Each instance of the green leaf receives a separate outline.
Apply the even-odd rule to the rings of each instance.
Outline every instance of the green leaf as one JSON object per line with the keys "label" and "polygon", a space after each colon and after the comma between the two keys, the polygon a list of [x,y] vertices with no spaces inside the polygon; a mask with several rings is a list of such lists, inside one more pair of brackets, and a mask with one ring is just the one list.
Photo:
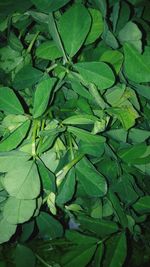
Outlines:
{"label": "green leaf", "polygon": [[16,168],[7,173],[4,179],[4,184],[5,188],[10,195],[15,197],[19,199],[32,199],[36,198],[39,195],[40,191],[40,181],[39,176],[36,165],[35,164],[33,161],[28,161],[18,165]]}
{"label": "green leaf", "polygon": [[147,140],[150,136],[150,132],[146,130],[142,129],[134,128],[133,127],[130,131],[128,136],[129,140],[133,142],[134,143],[141,143]]}
{"label": "green leaf", "polygon": [[74,127],[70,126],[66,129],[68,129],[68,132],[70,132],[74,134],[78,138],[83,141],[87,143],[96,144],[96,143],[99,144],[105,142],[105,137],[98,135],[94,135],[89,132],[82,129],[81,129]]}
{"label": "green leaf", "polygon": [[112,86],[114,84],[115,80],[114,74],[113,73],[110,67],[106,64],[102,62],[84,62],[82,63],[78,63],[74,65],[75,69],[79,72],[85,81],[85,82],[89,83],[93,83],[97,86],[99,90],[103,90],[108,88]]}
{"label": "green leaf", "polygon": [[30,88],[31,86],[35,84],[40,80],[43,75],[43,73],[39,70],[35,68],[34,68],[30,65],[26,65],[28,66],[24,66],[15,76],[13,83],[14,88],[18,90],[22,90],[26,88]]}
{"label": "green leaf", "polygon": [[61,237],[63,233],[63,228],[59,221],[58,221],[54,218],[48,214],[44,212],[41,212],[39,216],[36,219],[39,230],[41,236],[44,237],[52,239],[59,237]]}
{"label": "green leaf", "polygon": [[100,58],[100,61],[103,61],[107,63],[111,64],[111,65],[114,69],[117,72],[115,73],[119,73],[120,70],[123,62],[123,54],[121,53],[117,50],[116,51],[110,50],[108,50],[104,52]]}
{"label": "green leaf", "polygon": [[98,118],[94,116],[90,115],[82,114],[84,115],[74,115],[70,117],[65,119],[65,120],[62,121],[63,124],[72,124],[70,125],[74,124],[72,125],[77,124],[94,124],[94,122],[98,121]]}
{"label": "green leaf", "polygon": [[76,168],[77,179],[79,180],[82,185],[84,189],[87,194],[93,197],[100,197],[106,194],[107,190],[107,184],[105,179],[102,174],[97,171],[86,159],[82,159],[76,166],[75,168]]}
{"label": "green leaf", "polygon": [[4,152],[9,151],[17,147],[25,137],[28,131],[30,125],[30,121],[28,120],[27,120],[23,123],[11,133],[10,134],[9,136],[3,139],[0,143],[0,152]]}
{"label": "green leaf", "polygon": [[150,51],[149,48],[145,48],[145,50],[143,54],[142,55],[132,46],[134,45],[128,44],[126,43],[124,46],[124,56],[125,54],[124,67],[125,75],[126,75],[128,79],[137,83],[146,82],[150,82],[150,63],[148,59],[150,55]]}
{"label": "green leaf", "polygon": [[78,266],[79,267],[83,267],[87,266],[87,265],[91,259],[96,249],[96,245],[91,245],[93,246],[88,245],[84,245],[84,248],[83,246],[79,246],[74,250],[67,252],[64,256],[63,254],[62,262],[63,266],[66,267],[70,267],[70,266],[74,267]]}
{"label": "green leaf", "polygon": [[52,0],[31,0],[32,3],[40,10],[47,13],[50,12],[56,11],[57,10],[67,4],[70,0],[56,0],[58,1]]}
{"label": "green leaf", "polygon": [[85,216],[79,216],[78,219],[81,225],[81,228],[85,230],[87,230],[97,235],[97,236],[102,238],[113,233],[116,233],[118,231],[118,227],[116,223],[108,220],[103,220],[92,218]]}
{"label": "green leaf", "polygon": [[14,92],[10,88],[6,87],[0,87],[0,110],[5,111],[3,112],[7,112],[11,114],[23,114],[24,112],[24,111],[21,104],[20,103]]}
{"label": "green leaf", "polygon": [[63,53],[59,50],[58,49],[56,45],[53,41],[47,41],[45,42],[40,45],[39,46],[36,50],[36,56],[43,59],[50,60],[54,60],[60,57],[62,57]]}
{"label": "green leaf", "polygon": [[25,246],[21,244],[17,244],[17,245],[13,254],[14,258],[15,266],[18,267],[27,267],[25,266],[35,267],[36,259],[34,254],[30,248]]}
{"label": "green leaf", "polygon": [[33,117],[35,118],[39,117],[43,114],[47,107],[49,100],[50,95],[53,88],[54,84],[56,81],[56,79],[52,78],[47,78],[38,83],[38,85],[37,85],[34,97],[33,110]]}
{"label": "green leaf", "polygon": [[133,206],[134,210],[139,213],[141,214],[150,213],[150,196],[146,196],[139,198],[139,199]]}
{"label": "green leaf", "polygon": [[98,246],[94,256],[94,261],[93,259],[92,266],[95,267],[100,267],[102,260],[104,249],[103,245],[101,242]]}
{"label": "green leaf", "polygon": [[14,169],[18,166],[18,161],[20,165],[21,164],[27,161],[28,159],[29,161],[30,155],[27,154],[20,151],[14,151],[16,150],[9,152],[1,152],[0,155],[0,172],[8,172]]}
{"label": "green leaf", "polygon": [[[83,5],[79,4],[75,4],[62,15],[58,23],[58,27],[65,49],[69,56],[73,57],[78,51],[82,45],[90,29],[91,24],[91,20],[90,15],[87,10]],[[72,30],[68,31],[69,27]]]}
{"label": "green leaf", "polygon": [[91,44],[92,43],[96,41],[101,35],[103,31],[103,20],[101,12],[99,12],[99,11],[95,9],[90,8],[88,9],[92,19],[92,25],[87,37],[86,42],[85,40],[85,45]]}
{"label": "green leaf", "polygon": [[9,240],[13,235],[16,231],[17,226],[13,224],[10,224],[6,219],[2,218],[1,220],[0,218],[0,234],[1,232],[0,239],[0,244],[1,244],[5,242],[9,241]]}
{"label": "green leaf", "polygon": [[70,200],[71,200],[72,197],[74,193],[75,189],[75,181],[76,183],[75,176],[75,171],[73,167],[68,173],[58,188],[58,194],[56,200],[57,205],[61,205],[64,204]]}
{"label": "green leaf", "polygon": [[37,164],[38,164],[38,168],[41,179],[42,184],[43,188],[43,189],[48,190],[51,192],[55,192],[56,190],[55,179],[55,175],[46,167],[42,161],[38,161]]}
{"label": "green leaf", "polygon": [[106,243],[106,251],[104,263],[104,267],[122,267],[126,257],[127,252],[126,237],[124,233],[123,233],[116,235],[109,239],[108,240]]}
{"label": "green leaf", "polygon": [[142,48],[142,44],[141,37],[142,39],[142,34],[137,25],[134,23],[130,21],[119,31],[118,37],[119,39],[122,44],[126,42],[131,44],[132,45],[140,52],[141,52]]}
{"label": "green leaf", "polygon": [[14,197],[9,197],[6,203],[5,204],[3,212],[4,219],[5,218],[9,223],[14,224],[23,223],[29,220],[32,216],[36,208],[36,201],[35,199],[31,200],[23,199],[18,199]]}
{"label": "green leaf", "polygon": [[108,113],[110,114],[114,114],[122,124],[125,129],[127,130],[131,128],[131,127],[135,125],[136,120],[139,116],[138,112],[134,109],[132,105],[128,106],[118,107],[110,108],[108,109]]}
{"label": "green leaf", "polygon": [[147,147],[145,143],[141,143],[139,144],[133,145],[126,148],[121,149],[118,154],[121,159],[126,162],[129,163],[135,162],[135,160],[142,157],[145,153],[147,149]]}

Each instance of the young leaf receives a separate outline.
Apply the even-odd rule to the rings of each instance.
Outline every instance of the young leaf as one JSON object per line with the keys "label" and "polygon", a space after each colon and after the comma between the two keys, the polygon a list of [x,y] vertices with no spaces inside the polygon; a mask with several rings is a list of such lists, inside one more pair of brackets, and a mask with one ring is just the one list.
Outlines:
{"label": "young leaf", "polygon": [[37,85],[34,97],[33,110],[33,117],[35,118],[39,117],[43,114],[47,107],[49,100],[50,95],[53,88],[54,84],[56,80],[57,79],[52,78],[48,78],[43,80]]}
{"label": "young leaf", "polygon": [[[80,4],[75,4],[77,5],[74,5],[62,15],[58,23],[58,27],[65,49],[69,56],[73,57],[78,51],[82,45],[90,29],[91,24],[91,20],[90,15],[87,10],[84,6]],[[69,27],[72,30],[68,31]]]}
{"label": "young leaf", "polygon": [[43,59],[50,60],[54,60],[58,58],[63,56],[62,52],[59,50],[58,49],[56,45],[53,41],[47,41],[43,43],[36,49],[36,56]]}
{"label": "young leaf", "polygon": [[8,112],[10,114],[23,114],[24,112],[23,108],[14,92],[10,88],[6,87],[0,87],[0,110],[5,111],[3,112]]}
{"label": "young leaf", "polygon": [[89,83],[93,83],[97,86],[99,90],[103,90],[108,88],[112,86],[114,84],[115,80],[114,74],[113,73],[110,67],[106,64],[102,62],[84,62],[82,63],[78,63],[74,65],[75,69],[79,72],[85,81],[85,82]]}
{"label": "young leaf", "polygon": [[0,143],[0,152],[4,152],[9,151],[17,147],[25,137],[28,131],[30,125],[30,121],[28,120],[27,120],[23,123],[16,129],[7,137],[3,139]]}
{"label": "young leaf", "polygon": [[23,199],[18,199],[14,197],[9,197],[6,203],[5,204],[3,212],[4,219],[6,219],[10,224],[14,224],[23,223],[29,220],[32,216],[36,208],[36,201],[35,199],[31,200]]}
{"label": "young leaf", "polygon": [[14,169],[10,172],[7,173],[4,179],[4,184],[5,188],[10,195],[15,197],[19,199],[32,199],[36,198],[39,195],[40,191],[40,181],[39,176],[36,165],[35,164],[33,161],[27,161],[29,162],[24,162],[21,164],[20,164]]}

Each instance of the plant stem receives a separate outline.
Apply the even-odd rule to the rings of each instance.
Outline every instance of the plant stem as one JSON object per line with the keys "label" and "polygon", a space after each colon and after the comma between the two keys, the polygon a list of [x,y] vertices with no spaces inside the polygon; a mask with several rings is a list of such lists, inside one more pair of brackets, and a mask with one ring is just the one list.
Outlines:
{"label": "plant stem", "polygon": [[71,133],[68,133],[68,137],[69,145],[71,156],[71,160],[75,159],[74,158],[74,154],[72,142],[72,138]]}
{"label": "plant stem", "polygon": [[36,120],[33,121],[33,125],[32,140],[32,156],[35,157],[36,155],[36,136],[38,124],[38,121]]}
{"label": "plant stem", "polygon": [[37,31],[37,32],[34,36],[31,42],[28,47],[27,52],[28,53],[30,53],[34,44],[36,39],[38,36],[40,32],[41,31]]}
{"label": "plant stem", "polygon": [[35,254],[35,255],[40,262],[45,266],[48,267],[52,267],[52,265],[50,265],[37,254]]}
{"label": "plant stem", "polygon": [[58,66],[59,65],[55,63],[55,64],[52,65],[46,69],[47,74],[48,73]]}

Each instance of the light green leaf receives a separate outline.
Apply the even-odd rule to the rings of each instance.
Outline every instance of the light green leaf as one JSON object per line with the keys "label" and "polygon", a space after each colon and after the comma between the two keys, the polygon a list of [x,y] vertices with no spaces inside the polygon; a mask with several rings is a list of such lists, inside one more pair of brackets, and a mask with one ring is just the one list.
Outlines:
{"label": "light green leaf", "polygon": [[89,8],[88,10],[89,10],[92,20],[92,25],[87,37],[86,42],[85,40],[85,45],[86,45],[90,44],[94,42],[99,38],[103,31],[103,20],[101,12],[96,9]]}
{"label": "light green leaf", "polygon": [[63,233],[63,228],[59,221],[58,221],[47,213],[43,212],[41,212],[39,216],[36,219],[39,230],[41,236],[44,237],[52,239],[59,237],[61,237]]}
{"label": "light green leaf", "polygon": [[78,63],[74,65],[75,68],[80,74],[87,83],[93,83],[97,86],[99,90],[103,90],[108,88],[112,86],[114,84],[115,80],[114,74],[113,73],[110,67],[106,64],[102,62],[84,62],[82,63]]}
{"label": "light green leaf", "polygon": [[36,200],[18,199],[14,197],[9,197],[6,203],[5,204],[3,212],[4,219],[5,218],[9,223],[14,224],[23,223],[29,220],[32,216],[36,208]]}
{"label": "light green leaf", "polygon": [[90,115],[84,114],[82,115],[74,115],[62,121],[63,124],[74,124],[72,125],[77,124],[94,124],[94,122],[98,121],[98,118],[94,116]]}
{"label": "light green leaf", "polygon": [[60,57],[62,57],[63,53],[59,50],[58,49],[56,45],[53,41],[47,41],[43,43],[36,49],[36,56],[40,58],[48,60],[52,60],[56,59]]}
{"label": "light green leaf", "polygon": [[105,179],[103,175],[96,170],[93,165],[90,165],[89,161],[85,159],[83,159],[75,166],[76,170],[77,178],[84,188],[85,192],[89,195],[95,197],[100,197],[106,194],[107,190],[107,184]]}
{"label": "light green leaf", "polygon": [[56,203],[59,205],[65,204],[67,202],[71,199],[74,193],[75,189],[75,181],[76,183],[75,176],[75,171],[73,167],[68,173],[58,188],[58,194],[56,199]]}
{"label": "light green leaf", "polygon": [[[83,5],[79,4],[75,4],[62,15],[58,23],[58,28],[64,45],[65,49],[69,56],[73,57],[78,51],[82,45],[90,29],[91,24],[91,20],[90,15],[87,10]],[[68,29],[72,29],[70,30],[68,32]]]}
{"label": "light green leaf", "polygon": [[14,196],[19,199],[33,199],[37,197],[39,195],[40,191],[40,181],[39,176],[36,165],[35,164],[33,161],[29,161],[18,165],[16,168],[7,173],[4,179],[4,186],[8,193],[12,196]]}
{"label": "light green leaf", "polygon": [[124,46],[124,53],[125,57],[124,66],[124,70],[126,75],[130,80],[135,82],[137,83],[146,82],[150,82],[150,60],[148,60],[150,57],[150,50],[149,48],[145,48],[145,50],[143,54],[142,55],[132,46],[134,45],[128,44],[126,43]]}
{"label": "light green leaf", "polygon": [[34,69],[31,65],[27,65],[25,66],[18,72],[17,73],[15,76],[13,83],[14,88],[18,90],[20,90],[31,87],[38,82],[43,75],[43,73],[39,70],[35,68]]}
{"label": "light green leaf", "polygon": [[124,233],[123,233],[116,235],[109,239],[108,240],[106,243],[106,251],[104,263],[104,267],[122,267],[126,257],[127,252],[126,237]]}
{"label": "light green leaf", "polygon": [[150,196],[146,196],[139,198],[139,199],[133,206],[134,210],[139,213],[141,214],[150,213]]}
{"label": "light green leaf", "polygon": [[52,78],[48,78],[43,80],[37,85],[34,97],[33,110],[33,117],[35,118],[39,117],[43,114],[47,107],[49,100],[50,95],[53,88],[54,84],[56,80],[57,79]]}
{"label": "light green leaf", "polygon": [[132,45],[140,52],[141,52],[142,48],[142,44],[141,37],[142,39],[142,34],[137,25],[133,22],[129,21],[119,32],[118,37],[119,39],[122,44],[126,42],[131,44]]}
{"label": "light green leaf", "polygon": [[122,53],[116,50],[117,51],[110,50],[108,50],[104,52],[100,58],[100,61],[103,61],[112,65],[112,66],[115,70],[117,74],[119,72],[123,62],[123,57]]}
{"label": "light green leaf", "polygon": [[77,128],[75,127],[69,126],[67,129],[69,130],[67,131],[73,133],[76,137],[83,141],[87,143],[96,144],[97,142],[97,144],[105,142],[105,137],[98,135],[94,135],[89,132],[82,129]]}
{"label": "light green leaf", "polygon": [[8,172],[14,169],[18,166],[18,161],[20,165],[21,164],[22,164],[28,160],[29,160],[30,156],[30,155],[27,154],[20,151],[17,151],[13,150],[15,151],[5,152],[1,152],[0,155],[0,172]]}
{"label": "light green leaf", "polygon": [[0,142],[0,152],[4,152],[9,151],[17,147],[25,137],[28,131],[30,125],[30,121],[28,120],[27,120],[23,123],[17,128],[7,137]]}
{"label": "light green leaf", "polygon": [[16,231],[17,226],[13,224],[10,224],[6,219],[2,218],[1,217],[0,224],[0,244],[1,244],[5,242],[9,241],[9,240]]}
{"label": "light green leaf", "polygon": [[6,87],[0,87],[0,110],[5,111],[3,112],[7,112],[11,114],[23,114],[24,112],[23,108],[14,92],[10,88]]}

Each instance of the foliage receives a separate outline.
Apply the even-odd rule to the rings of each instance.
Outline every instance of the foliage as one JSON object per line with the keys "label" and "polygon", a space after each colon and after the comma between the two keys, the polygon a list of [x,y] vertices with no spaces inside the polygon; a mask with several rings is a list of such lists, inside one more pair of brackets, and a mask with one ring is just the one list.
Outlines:
{"label": "foliage", "polygon": [[148,23],[150,18],[148,11],[150,7],[149,1],[90,0],[86,1],[82,0],[28,0],[20,1],[6,0],[0,2],[0,157],[0,266],[22,267],[26,266],[35,267],[45,266],[80,267],[90,266],[99,267],[143,266],[150,261],[149,233],[150,225],[148,221],[150,210],[150,95],[150,27]]}

